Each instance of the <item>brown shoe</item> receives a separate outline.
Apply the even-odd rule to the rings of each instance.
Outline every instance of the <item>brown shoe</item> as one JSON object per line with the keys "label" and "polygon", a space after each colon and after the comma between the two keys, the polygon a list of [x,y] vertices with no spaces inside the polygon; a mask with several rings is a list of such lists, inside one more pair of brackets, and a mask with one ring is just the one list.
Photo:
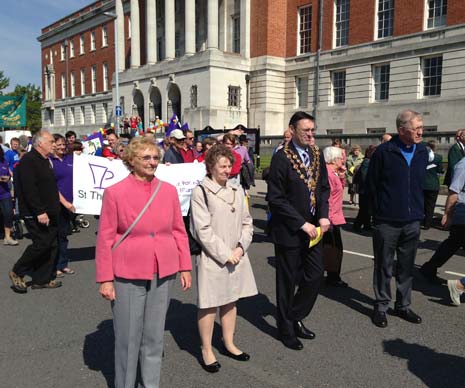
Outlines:
{"label": "brown shoe", "polygon": [[27,286],[25,282],[24,283],[24,278],[19,276],[15,273],[12,271],[9,272],[9,277],[12,283],[11,287],[14,292],[21,293],[26,293],[27,291]]}
{"label": "brown shoe", "polygon": [[53,289],[58,288],[62,286],[62,282],[60,281],[52,280],[47,283],[43,284],[32,284],[31,287],[33,289],[46,289],[44,288]]}

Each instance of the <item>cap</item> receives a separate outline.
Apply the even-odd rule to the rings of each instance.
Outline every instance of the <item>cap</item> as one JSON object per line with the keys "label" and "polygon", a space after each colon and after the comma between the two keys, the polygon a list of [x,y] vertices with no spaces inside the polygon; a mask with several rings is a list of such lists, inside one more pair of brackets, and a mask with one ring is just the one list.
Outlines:
{"label": "cap", "polygon": [[179,129],[175,129],[170,133],[170,137],[173,137],[178,140],[181,140],[187,138],[183,135],[185,134]]}

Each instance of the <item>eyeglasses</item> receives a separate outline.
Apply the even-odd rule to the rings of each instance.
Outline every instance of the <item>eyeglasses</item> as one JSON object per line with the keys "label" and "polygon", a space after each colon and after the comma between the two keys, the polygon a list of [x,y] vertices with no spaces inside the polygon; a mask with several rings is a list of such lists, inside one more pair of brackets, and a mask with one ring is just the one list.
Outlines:
{"label": "eyeglasses", "polygon": [[159,161],[160,157],[158,156],[153,156],[147,155],[142,157],[140,156],[136,156],[136,157],[144,162],[148,163],[149,162],[152,160],[155,161]]}
{"label": "eyeglasses", "polygon": [[187,140],[192,140],[195,138],[193,137],[187,137]]}

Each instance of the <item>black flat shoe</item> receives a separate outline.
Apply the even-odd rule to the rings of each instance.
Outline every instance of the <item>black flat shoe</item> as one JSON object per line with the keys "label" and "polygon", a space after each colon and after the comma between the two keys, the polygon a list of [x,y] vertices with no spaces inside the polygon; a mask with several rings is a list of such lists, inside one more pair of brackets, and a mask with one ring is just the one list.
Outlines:
{"label": "black flat shoe", "polygon": [[302,321],[295,321],[294,324],[294,329],[296,336],[300,338],[313,340],[316,336],[315,333],[305,327]]}
{"label": "black flat shoe", "polygon": [[223,352],[224,354],[225,355],[237,361],[247,361],[250,359],[250,355],[244,352],[238,355],[236,355],[230,352],[225,348]]}
{"label": "black flat shoe", "polygon": [[377,326],[378,327],[383,328],[387,327],[388,321],[387,323],[386,313],[384,312],[375,310],[373,314],[372,319],[373,324]]}
{"label": "black flat shoe", "polygon": [[218,361],[216,361],[208,365],[204,363],[203,358],[200,362],[201,365],[204,370],[210,373],[215,373],[219,371],[221,367],[221,366]]}
{"label": "black flat shoe", "polygon": [[410,309],[400,310],[396,309],[395,311],[394,309],[394,314],[403,319],[411,323],[420,324],[422,321],[421,317],[419,316]]}
{"label": "black flat shoe", "polygon": [[290,349],[295,350],[302,350],[303,348],[303,344],[295,337],[280,336],[282,337],[280,339],[284,346]]}
{"label": "black flat shoe", "polygon": [[345,282],[341,279],[337,279],[339,280],[332,280],[326,281],[326,286],[329,287],[346,288],[349,286],[348,283]]}

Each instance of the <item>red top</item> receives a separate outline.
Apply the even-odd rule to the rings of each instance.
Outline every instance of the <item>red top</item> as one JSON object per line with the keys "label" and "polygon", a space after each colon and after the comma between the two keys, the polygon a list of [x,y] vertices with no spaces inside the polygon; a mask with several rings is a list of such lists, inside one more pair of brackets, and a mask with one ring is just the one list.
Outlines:
{"label": "red top", "polygon": [[194,154],[192,149],[184,150],[183,148],[179,149],[184,161],[184,163],[190,163],[194,162],[195,158]]}
{"label": "red top", "polygon": [[235,161],[234,161],[230,175],[230,178],[233,177],[237,176],[240,172],[242,164],[242,160],[241,156],[236,152],[237,151],[231,150],[235,159]]}
{"label": "red top", "polygon": [[111,148],[109,147],[104,147],[102,151],[102,156],[106,158],[117,158],[118,156],[112,152]]}

